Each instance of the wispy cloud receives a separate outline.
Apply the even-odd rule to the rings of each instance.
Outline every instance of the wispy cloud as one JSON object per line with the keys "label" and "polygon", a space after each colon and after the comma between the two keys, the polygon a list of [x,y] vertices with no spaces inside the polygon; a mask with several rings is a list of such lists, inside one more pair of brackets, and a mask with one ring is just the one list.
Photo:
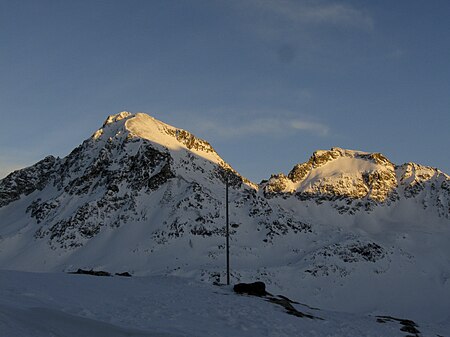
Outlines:
{"label": "wispy cloud", "polygon": [[325,136],[328,135],[329,131],[329,127],[323,124],[319,123],[302,121],[300,120],[292,120],[291,122],[290,120],[290,125],[293,129],[297,130],[308,131],[313,132],[321,136]]}
{"label": "wispy cloud", "polygon": [[255,119],[248,122],[227,123],[210,121],[203,121],[196,123],[196,129],[202,133],[211,134],[224,138],[231,138],[258,135],[286,135],[298,132],[307,132],[323,137],[329,135],[329,127],[323,124],[315,122],[311,122],[298,119],[285,119],[264,118],[260,119]]}
{"label": "wispy cloud", "polygon": [[271,15],[278,20],[288,21],[292,24],[314,24],[338,26],[355,27],[372,30],[374,23],[372,17],[367,13],[348,4],[340,2],[319,1],[297,0],[243,0],[243,4],[251,8],[256,11],[264,12]]}

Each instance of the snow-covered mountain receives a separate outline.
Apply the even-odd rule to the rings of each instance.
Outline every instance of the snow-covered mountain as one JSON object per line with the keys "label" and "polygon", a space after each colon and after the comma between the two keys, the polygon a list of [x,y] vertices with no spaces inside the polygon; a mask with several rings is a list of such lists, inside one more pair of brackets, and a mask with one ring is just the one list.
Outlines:
{"label": "snow-covered mountain", "polygon": [[310,304],[336,310],[426,317],[437,321],[449,319],[450,301],[450,177],[439,170],[410,163],[398,167],[382,155],[334,148],[329,151],[316,151],[307,163],[297,164],[288,175],[278,174],[258,185],[244,178],[220,157],[209,143],[196,137],[187,131],[170,126],[144,114],[123,112],[108,117],[102,127],[64,158],[48,157],[32,166],[12,173],[0,182],[0,268],[33,271],[53,271],[72,270],[79,267],[101,269],[113,272],[126,270],[138,275],[178,275],[211,282],[224,280],[225,178],[230,181],[231,263],[233,281],[263,280],[273,289]]}
{"label": "snow-covered mountain", "polygon": [[285,197],[294,196],[301,201],[313,200],[319,204],[325,201],[331,201],[330,205],[342,213],[354,214],[359,211],[364,210],[369,212],[378,206],[390,206],[408,199],[414,199],[414,203],[420,202],[423,209],[432,208],[432,213],[436,213],[440,217],[450,219],[450,211],[449,194],[450,190],[449,176],[435,168],[423,166],[412,163],[396,166],[380,153],[368,153],[337,148],[333,148],[328,151],[316,151],[308,162],[296,165],[287,176],[283,174],[274,175],[262,185],[266,197],[281,196]]}

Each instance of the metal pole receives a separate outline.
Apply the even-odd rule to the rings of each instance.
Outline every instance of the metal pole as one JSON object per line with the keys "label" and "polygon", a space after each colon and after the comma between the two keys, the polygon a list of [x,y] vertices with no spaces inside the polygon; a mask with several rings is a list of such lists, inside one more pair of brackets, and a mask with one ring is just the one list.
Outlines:
{"label": "metal pole", "polygon": [[226,178],[226,254],[227,274],[227,285],[231,284],[230,283],[230,274],[229,255],[229,214],[228,195],[228,175]]}

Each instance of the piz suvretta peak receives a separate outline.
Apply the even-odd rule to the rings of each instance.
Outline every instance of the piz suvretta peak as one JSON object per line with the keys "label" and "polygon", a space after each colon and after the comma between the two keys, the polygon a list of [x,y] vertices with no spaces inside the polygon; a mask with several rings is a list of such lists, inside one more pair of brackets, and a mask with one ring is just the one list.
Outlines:
{"label": "piz suvretta peak", "polygon": [[354,213],[364,203],[365,211],[371,211],[375,205],[390,205],[401,200],[420,196],[424,209],[431,205],[435,206],[439,215],[449,218],[449,176],[435,168],[409,163],[397,166],[380,153],[369,153],[338,148],[333,148],[328,151],[316,151],[308,162],[296,165],[287,176],[283,174],[272,175],[270,179],[262,184],[266,196],[294,196],[300,200],[307,200],[312,199],[334,201],[345,199],[345,205],[338,206],[339,212],[347,212]]}
{"label": "piz suvretta peak", "polygon": [[[90,268],[120,272],[126,270],[136,275],[182,275],[209,282],[224,280],[224,224],[225,220],[224,183],[227,176],[230,182],[231,256],[233,281],[263,280],[275,290],[314,305],[338,310],[375,312],[379,309],[408,316],[427,315],[424,304],[430,301],[442,313],[450,311],[450,197],[450,177],[437,169],[412,163],[396,165],[380,154],[334,148],[315,152],[308,162],[296,165],[287,175],[277,174],[258,185],[245,179],[220,157],[209,143],[184,130],[166,124],[142,113],[122,112],[108,117],[101,128],[64,158],[47,157],[32,166],[14,172],[0,181],[0,268],[33,271],[56,271]],[[428,315],[436,315],[436,310],[428,310]]]}

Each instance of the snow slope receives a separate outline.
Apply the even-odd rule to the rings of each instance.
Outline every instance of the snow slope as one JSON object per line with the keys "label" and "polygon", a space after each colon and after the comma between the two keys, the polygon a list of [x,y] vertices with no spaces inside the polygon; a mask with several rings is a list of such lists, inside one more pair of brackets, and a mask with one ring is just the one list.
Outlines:
{"label": "snow slope", "polygon": [[88,268],[101,269],[113,272],[128,271],[137,276],[164,275],[188,277],[211,283],[224,281],[225,242],[224,185],[226,178],[230,183],[231,261],[233,282],[263,280],[275,291],[323,308],[361,314],[402,316],[438,324],[449,319],[450,299],[450,177],[439,170],[410,163],[398,166],[380,154],[334,148],[328,151],[316,151],[307,163],[297,164],[288,175],[278,174],[258,186],[245,179],[220,157],[209,143],[184,130],[168,125],[145,114],[124,112],[108,117],[102,127],[64,158],[48,157],[30,167],[14,172],[0,182],[0,269],[56,272]]}
{"label": "snow slope", "polygon": [[[345,336],[350,337],[374,336],[406,336],[405,326],[396,320],[363,315],[347,314],[309,308],[308,306],[292,303],[293,307],[303,313],[313,315],[316,319],[291,315],[281,306],[266,301],[262,298],[238,295],[228,287],[219,287],[199,283],[193,280],[174,277],[141,277],[133,278],[59,274],[30,273],[7,271],[0,271],[0,337],[43,337],[54,336],[63,337],[106,336],[110,337],[135,336],[158,336],[165,337],[196,336],[200,337],[225,336]],[[430,326],[416,320],[418,336],[431,336],[446,335],[450,324]]]}

